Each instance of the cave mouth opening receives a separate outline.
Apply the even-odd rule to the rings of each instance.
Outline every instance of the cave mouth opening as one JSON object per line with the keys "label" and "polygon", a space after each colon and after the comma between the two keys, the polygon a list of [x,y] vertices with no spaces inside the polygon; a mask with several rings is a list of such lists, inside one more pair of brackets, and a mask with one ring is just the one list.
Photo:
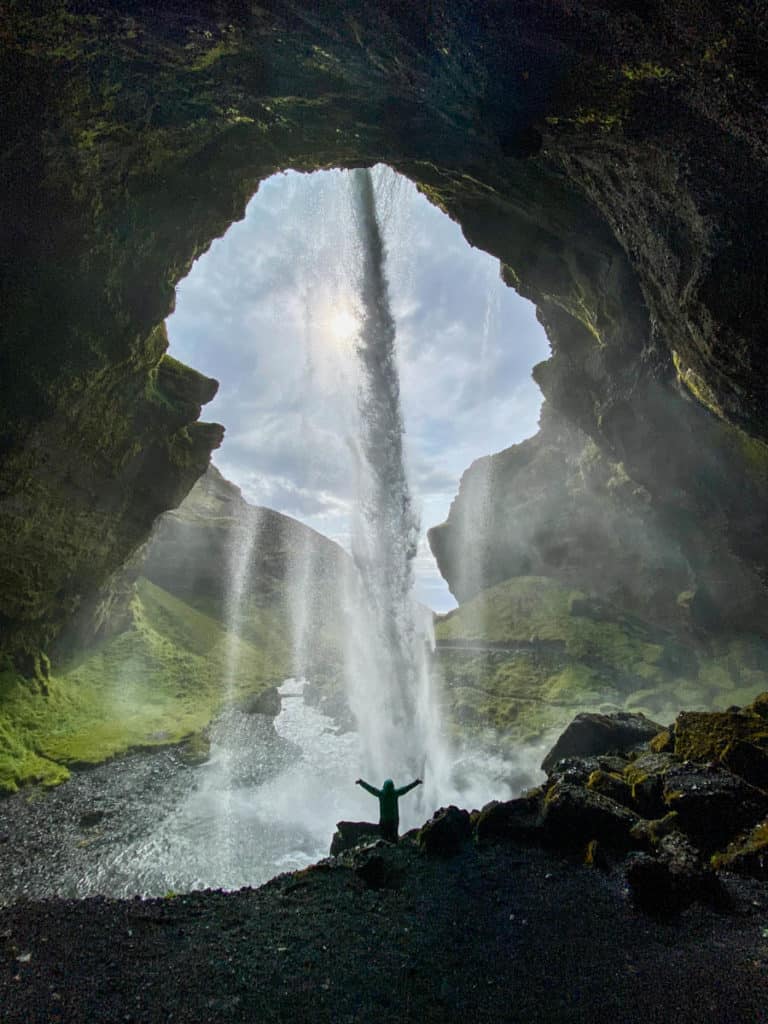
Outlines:
{"label": "cave mouth opening", "polygon": [[[219,394],[206,409],[206,417],[223,423],[228,433],[213,462],[251,503],[277,509],[349,547],[350,402],[355,402],[354,349],[357,326],[352,280],[358,258],[349,193],[350,172],[338,169],[303,173],[288,171],[266,178],[247,206],[245,217],[214,242],[178,286],[176,308],[167,322],[171,355],[220,380]],[[462,474],[474,460],[518,443],[536,432],[542,397],[531,377],[532,366],[550,356],[549,343],[532,305],[501,280],[498,260],[468,243],[459,227],[407,178],[380,163],[373,173],[386,250],[388,282],[397,329],[398,364],[411,487],[421,513],[422,535],[416,570],[417,599],[439,612],[456,605],[425,542],[426,529],[445,520]]]}

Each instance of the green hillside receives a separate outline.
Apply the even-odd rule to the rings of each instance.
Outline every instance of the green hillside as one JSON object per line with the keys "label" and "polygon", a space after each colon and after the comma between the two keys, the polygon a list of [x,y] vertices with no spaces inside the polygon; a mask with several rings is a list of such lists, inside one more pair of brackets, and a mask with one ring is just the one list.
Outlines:
{"label": "green hillside", "polygon": [[[132,749],[177,743],[200,732],[228,699],[238,699],[282,680],[289,672],[289,638],[267,608],[263,613],[270,620],[261,626],[255,620],[250,630],[260,638],[258,647],[228,634],[220,623],[144,579],[140,579],[132,605],[133,625],[127,630],[52,677],[42,696],[36,683],[23,679],[7,666],[0,674],[0,792],[10,792],[34,782],[53,786],[68,777],[70,765],[97,763]],[[226,682],[229,664],[237,666],[229,693]]]}
{"label": "green hillside", "polygon": [[662,722],[672,719],[680,708],[707,709],[746,703],[768,686],[768,643],[758,638],[721,639],[704,647],[689,637],[681,637],[632,616],[616,613],[608,606],[544,577],[517,577],[490,588],[435,623],[438,647],[435,661],[442,677],[446,710],[457,734],[494,730],[508,743],[530,742],[567,723],[576,711],[586,709],[639,710]]}

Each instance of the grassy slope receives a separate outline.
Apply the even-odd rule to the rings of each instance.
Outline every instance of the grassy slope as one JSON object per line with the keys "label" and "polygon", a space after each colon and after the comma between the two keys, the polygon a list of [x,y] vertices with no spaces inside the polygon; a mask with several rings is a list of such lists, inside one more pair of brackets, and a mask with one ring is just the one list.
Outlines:
{"label": "grassy slope", "polygon": [[228,697],[224,687],[229,659],[237,666],[230,697],[237,698],[260,690],[288,675],[286,639],[271,621],[262,631],[258,647],[235,637],[232,641],[220,623],[143,579],[138,584],[133,626],[51,680],[47,697],[9,669],[0,673],[0,793],[34,782],[53,786],[68,776],[67,765],[97,763],[133,748],[174,743],[203,729]]}
{"label": "grassy slope", "polygon": [[491,729],[503,732],[508,741],[530,741],[568,722],[576,710],[601,708],[640,710],[662,722],[670,721],[680,708],[712,708],[746,703],[768,686],[768,644],[749,637],[723,642],[707,651],[687,648],[672,637],[665,639],[635,619],[607,621],[573,613],[573,600],[585,596],[542,577],[512,579],[489,589],[436,624],[437,640],[484,639],[491,642],[560,641],[564,654],[439,651],[438,660],[445,686],[447,709],[458,731]]}

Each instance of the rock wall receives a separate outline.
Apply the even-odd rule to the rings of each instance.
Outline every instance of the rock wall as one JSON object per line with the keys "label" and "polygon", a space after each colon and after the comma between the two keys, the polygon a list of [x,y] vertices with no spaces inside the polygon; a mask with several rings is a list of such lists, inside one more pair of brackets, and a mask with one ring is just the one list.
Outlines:
{"label": "rock wall", "polygon": [[[618,608],[685,635],[742,632],[767,633],[762,556],[749,550],[758,544],[758,523],[766,498],[765,479],[750,460],[750,442],[741,432],[692,408],[689,421],[700,416],[700,444],[706,436],[710,444],[683,466],[687,475],[695,468],[687,488],[673,489],[683,475],[665,477],[665,465],[644,485],[625,463],[606,455],[588,435],[545,403],[537,436],[499,453],[479,459],[465,472],[446,522],[429,530],[428,539],[442,573],[458,601],[463,603],[487,588],[512,577],[545,576],[599,596]],[[695,434],[685,441],[693,447]]]}
{"label": "rock wall", "polygon": [[[222,430],[194,422],[214,385],[166,358],[163,320],[173,307],[173,287],[200,253],[238,217],[263,177],[286,166],[305,170],[385,161],[407,174],[461,223],[469,241],[501,257],[507,282],[535,301],[553,344],[553,357],[536,376],[551,404],[648,493],[654,513],[714,539],[715,556],[735,554],[758,579],[765,579],[768,378],[765,353],[768,220],[763,198],[768,137],[764,114],[766,13],[760,5],[676,1],[638,6],[634,0],[450,0],[417,5],[397,0],[247,5],[233,0],[151,3],[140,0],[54,0],[44,5],[15,5],[0,12],[2,169],[0,282],[2,410],[0,414],[0,647],[29,668],[73,613],[143,541],[157,513],[178,503],[202,470]],[[748,433],[724,431],[724,421]]]}

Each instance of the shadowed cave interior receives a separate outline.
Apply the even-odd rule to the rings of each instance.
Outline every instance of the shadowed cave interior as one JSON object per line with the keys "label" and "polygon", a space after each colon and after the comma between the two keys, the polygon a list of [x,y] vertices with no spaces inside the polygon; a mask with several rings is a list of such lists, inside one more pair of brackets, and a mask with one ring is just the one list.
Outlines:
{"label": "shadowed cave interior", "polygon": [[[68,850],[66,893],[78,895],[90,844],[111,827],[127,850],[144,840],[109,823],[144,792],[161,818],[173,807],[182,773],[211,771],[207,800],[224,769],[281,807],[263,751],[288,770],[300,744],[350,736],[366,700],[340,687],[345,665],[364,664],[349,648],[350,559],[336,544],[277,512],[253,507],[208,464],[223,429],[198,419],[218,384],[165,352],[175,287],[272,173],[388,165],[460,225],[467,242],[497,258],[503,282],[534,304],[552,351],[533,371],[544,398],[538,434],[468,465],[445,523],[429,525],[429,545],[459,608],[428,623],[434,640],[407,668],[436,688],[457,793],[471,793],[476,766],[455,753],[479,750],[492,762],[504,810],[439,825],[420,845],[538,838],[572,854],[624,870],[640,902],[716,903],[713,869],[764,877],[766,786],[765,690],[768,661],[766,520],[768,477],[764,278],[766,270],[764,15],[749,5],[673,3],[641,11],[633,3],[410,4],[156,4],[90,2],[17,5],[7,15],[3,80],[2,307],[0,446],[0,781],[11,837],[37,828],[32,792],[69,822],[52,846],[40,839],[39,878],[10,866],[10,898],[58,891],[39,882],[59,846]],[[650,722],[642,772],[625,736],[565,752],[588,760],[568,778],[546,761],[544,790],[538,763],[574,715],[586,710],[609,722]],[[122,793],[104,797],[110,766],[127,765]],[[230,833],[220,847],[241,859],[258,856]],[[317,849],[290,837],[304,859],[285,862],[292,869],[315,861]],[[289,717],[304,707],[301,741]],[[163,873],[145,888],[162,896]],[[309,679],[299,695],[284,680]],[[220,740],[229,715],[234,742]],[[702,791],[719,803],[699,807]]]}

